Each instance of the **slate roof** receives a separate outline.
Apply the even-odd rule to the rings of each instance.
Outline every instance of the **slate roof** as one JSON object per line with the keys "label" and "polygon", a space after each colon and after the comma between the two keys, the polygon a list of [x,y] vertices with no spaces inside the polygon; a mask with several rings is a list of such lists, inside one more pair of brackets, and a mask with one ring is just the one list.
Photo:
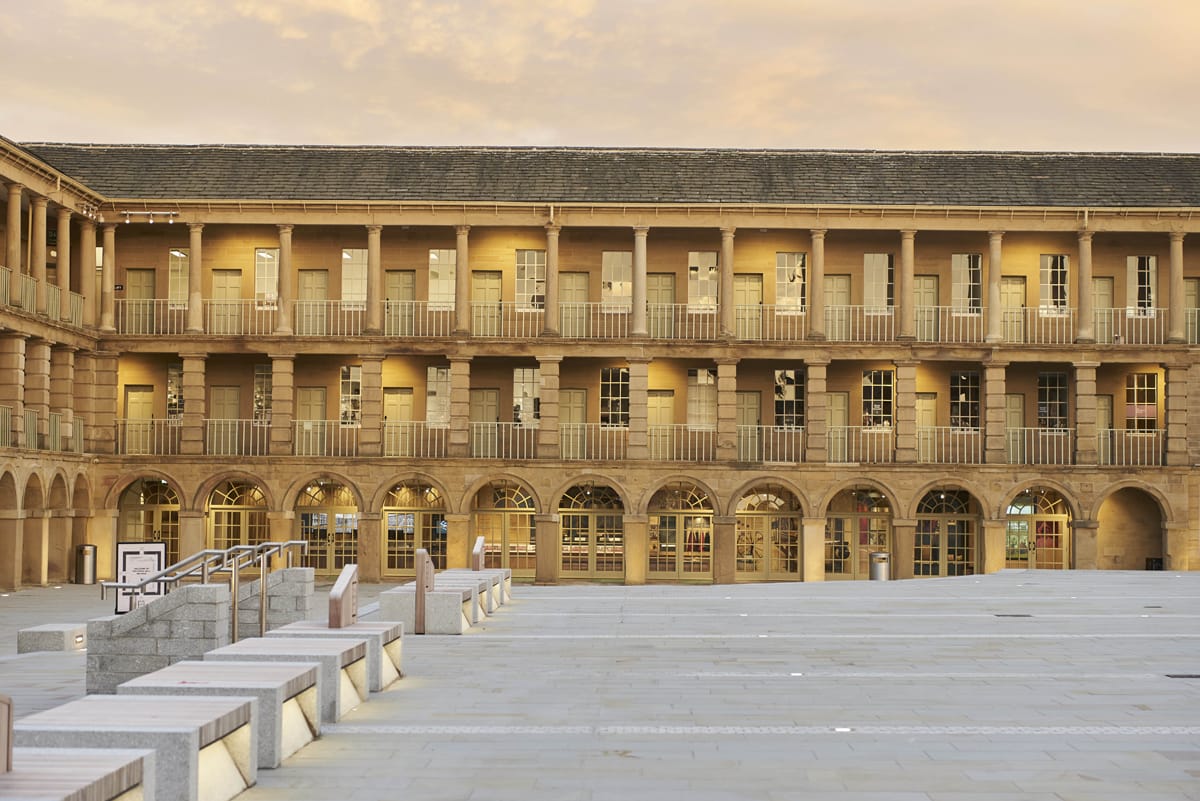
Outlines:
{"label": "slate roof", "polygon": [[1200,207],[1200,154],[837,151],[831,150],[709,150],[577,148],[264,146],[242,145],[119,145],[32,143],[21,146],[52,166],[109,198],[142,199],[488,202],[584,203],[807,204],[997,207]]}

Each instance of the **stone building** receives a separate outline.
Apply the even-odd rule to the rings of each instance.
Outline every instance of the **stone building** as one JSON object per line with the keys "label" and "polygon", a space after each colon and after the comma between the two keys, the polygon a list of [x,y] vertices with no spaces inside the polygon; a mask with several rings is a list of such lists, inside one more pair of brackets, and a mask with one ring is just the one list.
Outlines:
{"label": "stone building", "polygon": [[872,552],[889,552],[894,577],[956,576],[1008,568],[1189,570],[1200,567],[1200,363],[1200,249],[1184,244],[1200,227],[1200,156],[1136,154],[14,144],[0,139],[5,270],[0,275],[0,588],[67,580],[75,544],[97,544],[101,576],[111,574],[115,541],[165,540],[171,556],[268,540],[306,539],[309,563],[323,574],[356,560],[365,578],[388,581],[410,576],[415,548],[428,548],[439,565],[463,566],[475,536],[486,537],[489,560],[535,581],[699,582],[864,579]]}

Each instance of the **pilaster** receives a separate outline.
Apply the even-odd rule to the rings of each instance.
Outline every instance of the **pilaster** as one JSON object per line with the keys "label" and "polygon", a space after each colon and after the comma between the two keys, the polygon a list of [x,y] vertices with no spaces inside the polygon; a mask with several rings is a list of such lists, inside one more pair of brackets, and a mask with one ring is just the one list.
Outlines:
{"label": "pilaster", "polygon": [[895,362],[896,396],[894,407],[895,441],[895,460],[899,463],[915,463],[917,459],[916,414],[916,377],[918,362],[905,360]]}
{"label": "pilaster", "polygon": [[648,336],[647,319],[647,240],[649,228],[645,226],[633,226],[634,240],[632,266],[632,318],[631,337],[644,337]]}
{"label": "pilaster", "polygon": [[204,511],[197,509],[180,509],[179,514],[179,558],[183,559],[205,549],[207,544],[207,536]]}
{"label": "pilaster", "polygon": [[645,585],[648,563],[648,516],[644,514],[626,514],[623,518],[625,557],[625,585]]}
{"label": "pilaster", "polygon": [[560,426],[559,400],[561,356],[538,356],[540,383],[540,416],[537,437],[537,452],[539,459],[560,459]]}
{"label": "pilaster", "polygon": [[985,574],[998,572],[1004,569],[1006,564],[1006,537],[1007,521],[1003,519],[983,519],[982,524],[981,540],[982,558],[981,570]]}
{"label": "pilaster", "polygon": [[1097,374],[1098,362],[1078,361],[1075,365],[1075,375],[1076,397],[1075,401],[1076,457],[1076,464],[1088,466],[1096,465],[1098,457],[1097,436]]}
{"label": "pilaster", "polygon": [[736,576],[736,516],[713,516],[713,584],[733,584]]}
{"label": "pilaster", "polygon": [[447,526],[446,568],[465,568],[469,566],[469,558],[471,546],[474,540],[471,529],[471,516],[467,514],[448,513],[443,516]]}
{"label": "pilaster", "polygon": [[26,342],[24,406],[26,413],[32,411],[36,413],[37,427],[35,431],[26,430],[24,443],[26,448],[45,448],[47,443],[50,403],[50,343],[44,340],[33,338]]}
{"label": "pilaster", "polygon": [[111,351],[96,351],[93,355],[93,409],[90,421],[93,427],[93,442],[96,453],[107,454],[115,453],[115,427],[109,423],[118,418],[118,354]]}
{"label": "pilaster", "polygon": [[627,452],[627,458],[635,461],[648,459],[648,372],[649,358],[628,359],[630,401],[629,424]]}
{"label": "pilaster", "polygon": [[1073,533],[1072,563],[1069,567],[1078,570],[1097,570],[1099,564],[1098,537],[1099,522],[1095,520],[1078,519],[1069,522]]}
{"label": "pilaster", "polygon": [[[1187,420],[1187,431],[1197,432],[1197,436],[1187,438],[1186,445],[1186,464],[1195,465],[1200,465],[1200,362],[1194,362],[1186,368],[1186,379],[1189,387],[1196,387],[1195,391],[1188,391],[1186,400]],[[1180,370],[1184,368],[1174,368]]]}
{"label": "pilaster", "polygon": [[[806,362],[806,387],[805,448],[804,459],[806,463],[822,464],[828,461],[828,410],[827,375],[828,361],[811,360]],[[824,572],[822,555],[822,577]],[[824,535],[822,527],[822,543]]]}
{"label": "pilaster", "polygon": [[737,365],[738,359],[717,359],[717,425],[716,460],[722,462],[731,462],[737,460]]}
{"label": "pilaster", "polygon": [[454,318],[454,334],[460,336],[470,336],[471,311],[470,304],[470,280],[471,276],[469,258],[469,225],[459,225],[455,227],[456,235],[455,303]]}
{"label": "pilaster", "polygon": [[890,559],[890,579],[909,579],[914,578],[914,561],[916,521],[911,519],[892,519],[892,541]]}
{"label": "pilaster", "polygon": [[[26,336],[15,333],[0,334],[0,405],[7,406],[11,411],[11,440],[9,444],[13,447],[20,447],[24,445],[24,416],[26,376]],[[0,437],[7,433],[0,430]]]}
{"label": "pilaster", "polygon": [[826,521],[825,517],[805,517],[802,521],[802,545],[803,549],[802,566],[802,580],[806,582],[825,581],[825,553]]}
{"label": "pilaster", "polygon": [[193,334],[203,333],[204,329],[203,308],[203,294],[202,283],[203,279],[202,260],[203,230],[205,225],[201,223],[189,223],[189,257],[188,302],[186,332]]}
{"label": "pilaster", "polygon": [[49,431],[51,444],[58,442],[60,448],[65,448],[71,439],[74,421],[74,400],[72,396],[72,388],[74,384],[75,349],[70,346],[53,346],[50,353],[49,398],[49,407],[60,415],[59,431]]}
{"label": "pilaster", "polygon": [[988,464],[1003,464],[1007,462],[1006,399],[1006,372],[1008,363],[1001,361],[988,361],[983,364],[983,395],[984,461]]}
{"label": "pilaster", "polygon": [[361,380],[361,426],[359,432],[359,454],[364,457],[377,457],[382,455],[383,400],[382,371],[383,355],[360,356],[362,365]]}
{"label": "pilaster", "polygon": [[545,226],[546,234],[546,270],[545,283],[543,335],[556,337],[559,333],[559,242],[561,226],[551,223]]}
{"label": "pilaster", "polygon": [[206,418],[206,390],[205,373],[206,355],[202,353],[181,354],[182,362],[183,398],[184,408],[180,433],[180,453],[186,455],[196,455],[205,453],[204,431]]}
{"label": "pilaster", "polygon": [[290,456],[293,450],[295,403],[295,356],[291,354],[271,354],[272,374],[272,391],[270,415],[270,453],[274,456]]}
{"label": "pilaster", "polygon": [[807,276],[809,283],[807,295],[808,309],[807,307],[808,338],[819,341],[826,340],[824,287],[825,283],[825,247],[826,229],[811,229],[812,257]]}
{"label": "pilaster", "polygon": [[73,395],[73,429],[77,427],[82,429],[83,448],[85,452],[98,452],[93,442],[96,421],[94,393],[95,389],[95,360],[92,353],[84,351],[76,354],[74,358],[73,387],[69,388]]}
{"label": "pilaster", "polygon": [[1165,378],[1166,387],[1165,420],[1166,437],[1165,446],[1165,463],[1169,466],[1185,466],[1193,463],[1188,452],[1189,444],[1188,408],[1190,396],[1189,387],[1189,375],[1191,367],[1167,367]]}
{"label": "pilaster", "polygon": [[469,456],[471,356],[456,356],[450,358],[450,429],[447,455],[453,458],[464,458]]}
{"label": "pilaster", "polygon": [[361,510],[358,516],[358,548],[357,561],[360,581],[373,583],[381,581],[382,576],[382,532],[383,526],[382,513],[378,511],[365,512]]}
{"label": "pilaster", "polygon": [[555,514],[539,514],[534,516],[536,550],[535,563],[535,584],[557,584],[560,578],[561,566],[561,532],[559,516]]}

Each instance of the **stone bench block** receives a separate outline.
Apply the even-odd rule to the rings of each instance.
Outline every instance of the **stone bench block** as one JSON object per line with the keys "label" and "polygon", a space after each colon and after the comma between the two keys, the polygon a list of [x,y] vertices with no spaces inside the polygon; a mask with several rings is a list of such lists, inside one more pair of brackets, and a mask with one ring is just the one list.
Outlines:
{"label": "stone bench block", "polygon": [[439,573],[437,578],[461,574],[478,576],[488,579],[491,583],[491,594],[489,613],[493,611],[498,607],[507,603],[512,600],[512,579],[511,568],[490,568],[478,571],[467,570],[460,568],[452,568]]}
{"label": "stone bench block", "polygon": [[[426,595],[426,611],[425,634],[464,634],[470,627],[479,610],[478,590],[470,587],[437,589]],[[379,593],[380,617],[401,622],[407,630],[415,630],[415,589],[413,585],[404,585]]]}
{"label": "stone bench block", "polygon": [[378,692],[402,677],[402,646],[403,624],[398,622],[376,621],[370,622],[360,621],[344,627],[331,630],[324,621],[301,621],[282,626],[268,632],[268,637],[299,637],[315,636],[363,638],[368,640],[367,659],[368,684],[371,692]]}
{"label": "stone bench block", "polygon": [[87,646],[87,623],[51,623],[18,630],[17,652],[22,653],[47,651],[62,652],[84,650]]}
{"label": "stone bench block", "polygon": [[318,685],[318,702],[323,722],[335,722],[365,699],[369,693],[366,666],[367,640],[360,638],[250,638],[207,652],[204,660],[239,661],[314,662],[320,665],[320,679]]}
{"label": "stone bench block", "polygon": [[183,661],[117,686],[117,695],[146,695],[251,696],[257,698],[258,768],[276,768],[284,760],[320,734],[320,713],[318,704],[319,664],[298,662],[239,662],[215,661]]}
{"label": "stone bench block", "polygon": [[472,625],[477,624],[486,618],[491,612],[489,598],[491,590],[491,583],[488,579],[475,575],[465,574],[438,574],[435,583],[435,591],[465,588],[471,590],[473,594],[473,606],[471,612],[468,616]]}
{"label": "stone bench block", "polygon": [[12,772],[0,775],[0,798],[10,801],[112,801],[125,798],[139,798],[143,801],[155,801],[155,752],[151,750],[106,749],[15,748],[13,755],[14,766]]}
{"label": "stone bench block", "polygon": [[17,746],[63,748],[130,748],[155,750],[154,783],[157,798],[171,801],[228,801],[257,781],[257,731],[253,724],[258,700],[247,697],[173,697],[129,695],[91,695],[23,718],[14,724],[14,740]]}

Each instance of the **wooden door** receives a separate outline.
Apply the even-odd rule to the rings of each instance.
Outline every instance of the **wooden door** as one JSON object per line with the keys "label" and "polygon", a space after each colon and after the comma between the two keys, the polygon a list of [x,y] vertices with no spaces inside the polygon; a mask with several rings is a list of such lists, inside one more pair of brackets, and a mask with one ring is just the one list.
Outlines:
{"label": "wooden door", "polygon": [[835,341],[846,341],[850,339],[851,325],[851,277],[847,275],[832,275],[825,277],[826,328],[827,339]]}
{"label": "wooden door", "polygon": [[564,272],[559,275],[560,334],[564,337],[577,338],[589,337],[588,274],[581,272]]}
{"label": "wooden door", "polygon": [[936,422],[936,411],[937,397],[935,393],[918,393],[916,397],[916,425],[918,458],[918,462],[931,462],[935,460],[937,439]]}
{"label": "wooden door", "polygon": [[1026,285],[1024,276],[1001,276],[1001,309],[1003,321],[1002,329],[1003,339],[1007,342],[1020,343],[1025,341],[1025,326]]}
{"label": "wooden door", "polygon": [[208,453],[215,455],[238,455],[240,406],[240,386],[233,386],[212,386],[209,391],[209,416],[207,436]]}
{"label": "wooden door", "polygon": [[413,387],[393,387],[384,389],[384,456],[409,457],[415,455],[411,422],[413,418]]}
{"label": "wooden door", "polygon": [[1114,336],[1117,332],[1114,327],[1114,279],[1110,277],[1093,277],[1093,297],[1094,335],[1097,343],[1110,343],[1114,341]]}
{"label": "wooden door", "polygon": [[849,417],[849,394],[845,392],[831,392],[827,394],[828,462],[843,462],[847,460],[849,433],[847,429]]}
{"label": "wooden door", "polygon": [[670,273],[651,273],[647,275],[648,333],[651,338],[673,338],[674,332],[675,275]]}
{"label": "wooden door", "polygon": [[915,334],[917,341],[930,342],[938,342],[940,337],[939,326],[939,279],[937,275],[916,275],[914,279]]}
{"label": "wooden door", "polygon": [[736,396],[737,434],[738,461],[759,462],[764,461],[761,425],[761,393],[757,391],[737,391]]}
{"label": "wooden door", "polygon": [[477,271],[472,273],[471,297],[472,303],[472,334],[479,336],[501,336],[503,323],[501,299],[502,273],[496,271]]}
{"label": "wooden door", "polygon": [[156,288],[155,269],[126,269],[125,304],[125,333],[136,334],[155,334],[155,306]]}
{"label": "wooden door", "polygon": [[672,458],[673,452],[674,422],[674,393],[670,390],[652,390],[647,393],[648,441],[650,458],[663,460]]}
{"label": "wooden door", "polygon": [[386,271],[385,276],[385,333],[389,336],[413,336],[415,332],[415,271]]}
{"label": "wooden door", "polygon": [[295,331],[296,335],[313,336],[324,336],[328,334],[326,303],[328,296],[328,270],[299,270],[298,275],[298,290],[296,310]]}
{"label": "wooden door", "polygon": [[762,321],[763,279],[761,275],[753,274],[734,274],[735,336],[743,340],[758,340],[762,338]]}
{"label": "wooden door", "polygon": [[154,386],[127,385],[125,389],[125,453],[135,455],[146,455],[154,453]]}
{"label": "wooden door", "polygon": [[329,425],[326,416],[326,387],[298,387],[296,393],[297,427],[295,448],[297,455],[324,455],[329,451],[326,434]]}
{"label": "wooden door", "polygon": [[561,389],[559,393],[559,410],[561,430],[560,441],[563,459],[585,459],[587,438],[586,423],[586,389]]}
{"label": "wooden door", "polygon": [[229,335],[242,333],[241,301],[242,297],[242,273],[238,270],[213,270],[212,275],[212,294],[209,309],[209,333]]}
{"label": "wooden door", "polygon": [[1026,447],[1024,398],[1024,394],[1005,394],[1005,424],[1008,464],[1024,464]]}
{"label": "wooden door", "polygon": [[499,389],[471,389],[469,408],[471,455],[477,458],[494,458],[498,456],[499,434],[498,427],[499,419]]}

